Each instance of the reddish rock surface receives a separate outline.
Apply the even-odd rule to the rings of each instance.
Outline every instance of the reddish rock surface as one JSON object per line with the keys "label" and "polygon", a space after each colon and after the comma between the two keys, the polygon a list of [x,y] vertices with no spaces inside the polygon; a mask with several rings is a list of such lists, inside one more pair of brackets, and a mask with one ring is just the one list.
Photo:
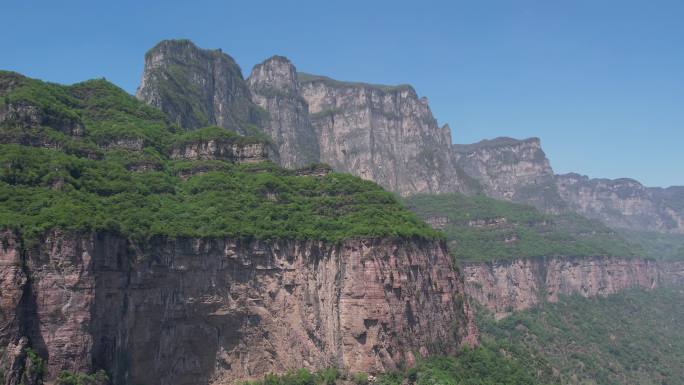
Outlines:
{"label": "reddish rock surface", "polygon": [[[114,384],[183,384],[226,383],[301,367],[313,369],[335,366],[352,371],[379,372],[413,362],[415,353],[450,353],[462,344],[477,344],[477,333],[470,308],[464,298],[463,284],[441,242],[394,240],[355,240],[336,245],[314,242],[241,243],[231,240],[203,239],[153,240],[140,249],[121,238],[108,234],[68,235],[54,232],[23,250],[14,234],[5,232],[0,249],[2,296],[0,342],[11,349],[25,340],[47,363],[45,379],[51,382],[61,370],[84,371],[106,368]],[[20,354],[4,354],[2,365],[16,375],[7,384],[17,385],[26,358]]]}
{"label": "reddish rock surface", "polygon": [[657,262],[653,260],[638,258],[594,257],[576,258],[568,257],[555,257],[551,258],[530,258],[507,261],[479,262],[465,263],[462,267],[467,295],[495,313],[496,318],[502,318],[514,311],[524,310],[545,301],[556,302],[560,295],[578,294],[587,297],[615,294],[628,288],[637,287],[649,290],[661,285],[684,284],[684,262]]}

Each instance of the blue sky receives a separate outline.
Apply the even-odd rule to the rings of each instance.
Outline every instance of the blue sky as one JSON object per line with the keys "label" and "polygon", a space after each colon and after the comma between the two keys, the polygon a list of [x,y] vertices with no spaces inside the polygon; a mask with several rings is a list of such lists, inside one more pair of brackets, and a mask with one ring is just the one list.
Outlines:
{"label": "blue sky", "polygon": [[391,1],[153,1],[51,1],[5,0],[2,5],[3,39],[0,67],[50,81],[69,83],[102,76],[132,93],[138,85],[145,51],[164,38],[190,38],[203,48],[221,48],[239,62],[246,77],[253,65],[276,53],[289,57],[301,71],[323,74],[339,79],[392,84],[411,83],[420,95],[427,96],[438,122],[450,124],[454,143],[467,143],[498,136],[524,137],[539,136],[555,170],[560,173],[574,171],[594,177],[632,177],[652,186],[684,185],[684,1],[631,0]]}

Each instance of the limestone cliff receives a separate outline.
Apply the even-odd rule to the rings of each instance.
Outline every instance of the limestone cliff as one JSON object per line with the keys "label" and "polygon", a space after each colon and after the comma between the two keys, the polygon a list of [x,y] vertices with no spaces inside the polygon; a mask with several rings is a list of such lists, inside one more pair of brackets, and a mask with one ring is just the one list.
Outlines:
{"label": "limestone cliff", "polygon": [[392,191],[405,195],[416,193],[464,192],[468,193],[478,190],[477,183],[466,176],[455,167],[449,149],[451,145],[450,130],[447,125],[439,127],[431,112],[426,98],[420,98],[412,87],[407,85],[388,86],[336,81],[327,77],[299,74],[301,94],[308,104],[312,123],[316,129],[322,162],[330,164],[334,169],[349,172],[366,179],[372,180]]}
{"label": "limestone cliff", "polygon": [[633,179],[593,179],[576,174],[557,175],[556,182],[561,196],[568,204],[571,209],[587,217],[599,219],[610,226],[617,228],[684,234],[684,212],[682,194],[677,194],[678,188],[674,187],[666,190],[662,189],[649,189]]}
{"label": "limestone cliff", "polygon": [[280,56],[275,56],[254,67],[247,81],[254,102],[269,113],[269,120],[264,124],[264,129],[270,136],[281,155],[280,163],[283,167],[294,168],[320,162],[320,153],[317,135],[310,121],[307,102],[301,97],[296,68],[291,64],[287,58]]}
{"label": "limestone cliff", "polygon": [[209,139],[207,140],[198,140],[193,142],[180,144],[173,147],[170,152],[169,157],[172,159],[197,160],[221,160],[238,163],[256,163],[265,161],[269,159],[269,146],[265,143],[258,143],[240,144],[219,139]]}
{"label": "limestone cliff", "polygon": [[487,195],[499,199],[532,205],[546,212],[559,213],[569,210],[593,219],[597,219],[614,228],[621,228],[639,231],[650,231],[674,233],[684,233],[684,189],[675,186],[667,189],[645,187],[635,180],[629,179],[593,179],[576,174],[555,175],[537,137],[524,140],[507,138],[498,138],[468,145],[454,145],[453,149],[457,163],[469,176],[478,181]]}
{"label": "limestone cliff", "polygon": [[684,281],[684,265],[680,262],[658,262],[649,259],[635,258],[601,257],[552,257],[548,258],[532,258],[487,262],[469,262],[462,264],[467,295],[495,313],[497,318],[504,317],[512,312],[526,309],[544,302],[556,302],[560,295],[578,294],[586,297],[603,296],[617,293],[628,288],[636,287],[649,290],[661,285],[681,285]]}
{"label": "limestone cliff", "polygon": [[193,129],[211,125],[229,128],[242,133],[247,133],[254,130],[250,125],[259,124],[264,114],[251,100],[251,96],[240,69],[233,59],[219,50],[201,50],[188,40],[164,40],[146,53],[142,80],[137,92],[137,97],[145,102],[162,110],[175,122],[185,129]]}
{"label": "limestone cliff", "polygon": [[494,198],[532,205],[547,212],[559,212],[564,206],[554,182],[554,174],[549,162],[541,147],[539,138],[531,138],[524,140],[519,140],[508,138],[497,138],[492,140],[485,140],[471,145],[453,145],[453,151],[458,165],[471,177],[478,181],[487,195]]}
{"label": "limestone cliff", "polygon": [[23,347],[28,346],[47,362],[44,379],[51,383],[60,370],[83,371],[106,369],[114,384],[222,384],[298,367],[314,369],[335,366],[346,370],[375,372],[413,363],[415,351],[423,354],[452,352],[462,344],[476,344],[477,334],[464,292],[463,284],[441,242],[391,239],[351,240],[338,245],[315,242],[244,242],[228,239],[153,239],[141,248],[120,237],[108,233],[66,234],[53,230],[37,242],[27,244],[13,232],[6,231],[1,234],[0,261],[0,345],[6,347],[0,366],[5,369],[8,385],[17,385],[30,374],[30,362]]}

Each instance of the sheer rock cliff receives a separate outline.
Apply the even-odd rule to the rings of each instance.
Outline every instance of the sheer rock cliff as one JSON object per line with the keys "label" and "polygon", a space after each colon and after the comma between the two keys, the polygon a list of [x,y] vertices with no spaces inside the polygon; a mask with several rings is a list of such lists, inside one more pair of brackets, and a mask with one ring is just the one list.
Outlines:
{"label": "sheer rock cliff", "polygon": [[640,258],[596,257],[551,257],[547,258],[530,258],[488,262],[469,262],[462,264],[465,285],[468,296],[493,312],[497,318],[502,318],[514,311],[520,311],[547,302],[556,302],[561,295],[577,294],[586,297],[604,296],[618,293],[629,288],[638,288],[650,290],[661,285],[680,285],[684,283],[684,263],[678,262],[658,261]]}
{"label": "sheer rock cliff", "polygon": [[626,178],[613,180],[605,179],[593,179],[576,174],[557,175],[556,182],[561,196],[568,204],[570,209],[588,217],[598,219],[612,227],[643,231],[653,231],[671,233],[684,234],[684,196],[677,194],[679,188],[675,187],[664,189],[647,188],[635,180]]}
{"label": "sheer rock cliff", "polygon": [[345,370],[373,372],[394,369],[417,359],[412,354],[452,353],[462,344],[477,344],[477,332],[464,292],[463,283],[442,242],[380,239],[347,241],[337,245],[314,242],[243,242],[227,239],[153,239],[141,248],[120,237],[107,233],[69,234],[53,230],[37,242],[27,243],[11,231],[1,233],[0,262],[0,344],[6,347],[0,361],[7,374],[7,385],[17,385],[31,373],[31,365],[23,347],[29,347],[46,360],[45,381],[50,383],[61,370],[88,372],[102,368],[108,372],[113,384],[221,384],[301,367],[312,369],[336,366]]}
{"label": "sheer rock cliff", "polygon": [[559,212],[564,208],[564,204],[559,195],[555,184],[553,171],[538,138],[519,140],[503,137],[467,145],[453,145],[453,150],[457,163],[469,176],[478,181],[487,195],[494,198],[532,205],[546,212]]}
{"label": "sheer rock cliff", "polygon": [[461,172],[455,166],[449,149],[451,145],[450,128],[446,125],[440,127],[429,109],[427,98],[419,97],[410,85],[388,86],[336,81],[326,77],[311,75],[301,75],[300,80],[301,94],[308,104],[312,123],[318,135],[321,161],[329,164],[336,170],[350,172],[365,179],[372,180],[390,190],[400,194],[458,192],[470,193],[478,189],[477,184]]}
{"label": "sheer rock cliff", "polygon": [[254,102],[269,113],[269,117],[264,126],[264,131],[269,134],[281,155],[280,163],[283,167],[294,168],[305,166],[312,163],[320,162],[320,153],[317,135],[310,121],[307,102],[301,97],[296,68],[290,62],[287,58],[280,56],[275,56],[254,67],[247,81]]}

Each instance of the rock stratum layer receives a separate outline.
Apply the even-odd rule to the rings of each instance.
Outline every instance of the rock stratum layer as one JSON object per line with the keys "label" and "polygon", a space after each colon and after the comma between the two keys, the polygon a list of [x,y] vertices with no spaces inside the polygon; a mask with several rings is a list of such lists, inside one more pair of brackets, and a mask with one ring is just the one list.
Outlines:
{"label": "rock stratum layer", "polygon": [[203,125],[212,124],[246,133],[245,122],[254,123],[271,137],[278,151],[280,164],[286,167],[299,167],[316,162],[329,163],[336,171],[347,172],[375,182],[399,194],[455,192],[471,193],[479,190],[479,186],[456,166],[451,151],[450,129],[446,125],[439,127],[430,110],[426,98],[420,98],[411,86],[388,86],[336,81],[325,77],[302,74],[284,57],[275,56],[254,67],[248,79],[244,81],[233,59],[217,50],[201,50],[188,41],[163,41],[146,54],[142,82],[137,95],[140,99],[163,110],[186,129],[195,129]]}
{"label": "rock stratum layer", "polygon": [[424,354],[454,352],[461,344],[477,344],[477,332],[464,294],[463,284],[441,242],[396,240],[353,240],[335,246],[319,242],[241,242],[225,239],[155,239],[139,250],[123,238],[105,232],[80,235],[52,232],[26,248],[16,234],[6,231],[0,237],[0,288],[0,345],[7,346],[2,359],[8,385],[26,384],[31,365],[23,347],[28,346],[47,360],[44,379],[51,382],[62,369],[81,373],[105,368],[114,384],[220,384],[300,367],[313,369],[334,366],[353,371],[375,372],[413,363],[413,352]]}
{"label": "rock stratum layer", "polygon": [[639,288],[650,290],[662,285],[681,285],[684,281],[684,262],[658,262],[651,259],[607,257],[551,257],[549,258],[530,258],[489,262],[469,262],[462,265],[466,290],[469,297],[475,300],[494,313],[497,318],[504,317],[512,312],[527,309],[544,302],[556,302],[561,295],[577,294],[587,297],[611,295],[629,288]]}

